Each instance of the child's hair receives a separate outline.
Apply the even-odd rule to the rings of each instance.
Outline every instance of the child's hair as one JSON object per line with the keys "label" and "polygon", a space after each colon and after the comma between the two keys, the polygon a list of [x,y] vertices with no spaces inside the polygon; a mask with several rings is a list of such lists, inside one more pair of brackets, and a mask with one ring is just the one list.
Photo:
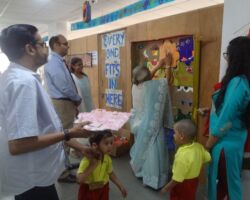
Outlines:
{"label": "child's hair", "polygon": [[151,75],[150,70],[146,67],[141,66],[137,66],[136,69],[135,67],[132,73],[132,78],[133,76],[132,82],[136,85],[137,85],[145,81],[151,80]]}
{"label": "child's hair", "polygon": [[89,142],[91,146],[93,143],[97,143],[95,144],[99,145],[101,141],[102,140],[113,136],[112,132],[109,130],[105,130],[101,131],[97,131],[93,133],[94,134],[89,137]]}
{"label": "child's hair", "polygon": [[197,132],[197,128],[195,124],[192,120],[188,119],[184,119],[179,121],[174,124],[174,129],[180,133],[184,134],[189,140],[194,140],[195,137]]}

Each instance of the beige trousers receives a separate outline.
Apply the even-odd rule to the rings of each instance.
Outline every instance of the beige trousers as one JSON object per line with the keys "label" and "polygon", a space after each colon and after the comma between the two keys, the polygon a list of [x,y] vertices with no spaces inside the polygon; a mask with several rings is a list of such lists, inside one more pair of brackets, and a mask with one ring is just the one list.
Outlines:
{"label": "beige trousers", "polygon": [[64,129],[72,128],[73,126],[74,119],[76,114],[76,110],[77,108],[74,104],[73,102],[66,100],[60,100],[52,99],[53,104],[56,111],[60,119]]}
{"label": "beige trousers", "polygon": [[[73,102],[66,100],[60,100],[52,99],[53,104],[56,111],[61,121],[63,128],[64,129],[68,129],[73,127],[74,120],[76,113],[76,107]],[[69,157],[70,152],[70,148],[66,145],[64,145],[65,159],[65,165],[67,169],[70,165],[71,165]],[[60,178],[66,177],[69,175],[69,171],[67,170],[66,170],[61,174]]]}

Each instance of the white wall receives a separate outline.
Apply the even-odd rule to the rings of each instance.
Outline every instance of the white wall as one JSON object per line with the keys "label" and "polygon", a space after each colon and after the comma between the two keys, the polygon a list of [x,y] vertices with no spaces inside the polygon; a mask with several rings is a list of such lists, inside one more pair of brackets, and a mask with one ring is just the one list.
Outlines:
{"label": "white wall", "polygon": [[61,34],[65,36],[66,38],[67,36],[67,23],[63,21],[57,21],[59,22],[55,22],[48,24],[48,34],[49,38],[56,35]]}
{"label": "white wall", "polygon": [[[222,39],[221,54],[226,51],[227,46],[229,42],[229,41],[238,36],[247,35],[250,28],[250,0],[225,0],[224,5],[223,29],[222,32]],[[224,58],[223,60],[223,56],[221,56],[220,69],[220,79],[224,76],[226,68],[226,64]]]}
{"label": "white wall", "polygon": [[10,62],[9,61],[6,55],[0,51],[0,74],[4,72],[7,68]]}

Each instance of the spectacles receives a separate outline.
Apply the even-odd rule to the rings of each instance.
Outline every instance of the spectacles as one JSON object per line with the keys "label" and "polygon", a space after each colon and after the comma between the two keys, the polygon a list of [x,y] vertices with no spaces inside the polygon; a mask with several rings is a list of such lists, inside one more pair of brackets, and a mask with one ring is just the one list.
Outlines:
{"label": "spectacles", "polygon": [[46,42],[36,42],[35,44],[41,45],[39,46],[46,48],[44,47],[48,47],[47,46]]}
{"label": "spectacles", "polygon": [[67,47],[69,46],[68,43],[69,42],[61,43],[59,42],[60,45],[63,45]]}
{"label": "spectacles", "polygon": [[228,52],[224,52],[223,55],[224,59],[226,59],[227,61],[228,57]]}

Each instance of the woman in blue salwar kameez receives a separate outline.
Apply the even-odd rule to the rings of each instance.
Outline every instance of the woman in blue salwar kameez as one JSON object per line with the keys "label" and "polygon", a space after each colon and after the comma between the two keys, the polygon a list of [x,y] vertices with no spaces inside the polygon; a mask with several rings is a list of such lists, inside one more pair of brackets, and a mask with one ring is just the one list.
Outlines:
{"label": "woman in blue salwar kameez", "polygon": [[142,178],[143,184],[156,189],[163,187],[166,183],[168,178],[168,170],[169,166],[168,155],[168,150],[164,142],[164,135],[167,128],[172,128],[173,124],[172,110],[170,100],[170,96],[168,88],[167,79],[151,80],[151,75],[149,70],[145,67],[137,67],[134,71],[138,83],[134,82],[132,89],[133,104],[132,115],[130,121],[131,131],[134,135],[135,141],[130,151],[130,158],[131,156],[130,164],[136,177]]}
{"label": "woman in blue salwar kameez", "polygon": [[212,157],[212,161],[209,167],[208,188],[208,200],[220,200],[224,199],[237,200],[242,200],[242,193],[241,178],[240,176],[244,150],[244,146],[247,136],[247,128],[250,124],[250,91],[249,87],[250,81],[250,38],[244,37],[239,37],[234,39],[230,42],[226,52],[224,54],[228,63],[228,67],[225,75],[222,80],[222,84],[221,89],[215,92],[212,96],[212,107],[210,115],[210,135],[206,147],[211,150]]}

